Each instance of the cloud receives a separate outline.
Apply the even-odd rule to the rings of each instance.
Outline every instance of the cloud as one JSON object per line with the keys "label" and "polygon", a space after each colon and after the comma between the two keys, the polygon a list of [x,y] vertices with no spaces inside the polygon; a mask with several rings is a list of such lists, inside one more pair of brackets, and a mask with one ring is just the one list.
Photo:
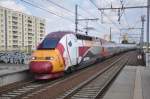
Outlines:
{"label": "cloud", "polygon": [[18,3],[17,3],[13,0],[2,0],[4,1],[0,1],[0,6],[5,7],[10,9],[14,9],[12,10],[22,12],[27,14],[31,14],[30,11],[27,10],[26,7],[25,7],[22,5]]}

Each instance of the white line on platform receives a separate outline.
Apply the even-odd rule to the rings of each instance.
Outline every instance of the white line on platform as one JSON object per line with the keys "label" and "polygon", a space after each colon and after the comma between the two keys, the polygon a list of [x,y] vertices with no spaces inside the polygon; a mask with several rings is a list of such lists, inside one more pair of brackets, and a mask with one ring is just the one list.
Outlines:
{"label": "white line on platform", "polygon": [[133,99],[143,99],[142,91],[141,78],[141,71],[139,71],[143,69],[144,68],[137,67],[136,72],[135,84],[134,89],[134,94]]}

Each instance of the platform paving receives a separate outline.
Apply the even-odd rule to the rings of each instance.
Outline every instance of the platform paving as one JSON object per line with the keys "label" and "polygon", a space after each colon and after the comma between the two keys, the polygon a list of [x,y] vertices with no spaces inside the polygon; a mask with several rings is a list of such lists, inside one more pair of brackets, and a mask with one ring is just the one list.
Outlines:
{"label": "platform paving", "polygon": [[108,90],[103,97],[103,99],[150,99],[150,69],[148,68],[146,68],[142,66],[125,66],[125,67],[120,73],[116,79],[114,81]]}
{"label": "platform paving", "polygon": [[2,64],[1,62],[0,67],[0,76],[10,74],[15,72],[19,72],[23,71],[28,70],[29,66],[28,68],[28,65],[20,64]]}
{"label": "platform paving", "polygon": [[14,82],[24,80],[29,78],[30,77],[28,69],[29,68],[28,65],[16,64],[0,64],[0,86],[6,85]]}
{"label": "platform paving", "polygon": [[147,69],[143,70],[143,72],[141,74],[142,86],[142,88],[143,92],[142,90],[143,95],[143,99],[150,99],[150,69]]}

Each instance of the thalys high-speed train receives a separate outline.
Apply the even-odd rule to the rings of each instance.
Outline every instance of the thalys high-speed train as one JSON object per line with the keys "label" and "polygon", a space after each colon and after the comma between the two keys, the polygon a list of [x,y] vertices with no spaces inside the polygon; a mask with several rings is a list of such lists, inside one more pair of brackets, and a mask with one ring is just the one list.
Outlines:
{"label": "thalys high-speed train", "polygon": [[111,43],[103,39],[95,37],[88,36],[67,31],[60,31],[56,32],[53,32],[47,35],[39,45],[32,55],[32,60],[30,61],[29,68],[31,72],[35,75],[35,79],[46,79],[55,78],[63,75],[65,71],[66,72],[70,72],[75,69],[81,67],[89,65],[95,62],[104,58],[109,57],[117,53],[133,49],[136,46],[128,46],[120,45],[113,43]]}

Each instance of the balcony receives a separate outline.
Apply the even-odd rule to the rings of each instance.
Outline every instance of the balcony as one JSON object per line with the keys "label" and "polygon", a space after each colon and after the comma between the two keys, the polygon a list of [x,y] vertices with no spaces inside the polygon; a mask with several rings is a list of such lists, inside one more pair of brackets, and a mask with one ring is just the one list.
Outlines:
{"label": "balcony", "polygon": [[18,45],[13,45],[13,48],[18,48]]}
{"label": "balcony", "polygon": [[12,23],[17,24],[19,22],[13,21],[12,22]]}
{"label": "balcony", "polygon": [[40,25],[44,26],[45,24],[44,23],[40,23]]}
{"label": "balcony", "polygon": [[12,30],[13,35],[18,36],[18,32],[13,30],[13,32]]}
{"label": "balcony", "polygon": [[32,23],[32,21],[30,20],[28,20],[28,23]]}
{"label": "balcony", "polygon": [[18,32],[19,31],[13,30],[12,29],[13,34],[17,34]]}
{"label": "balcony", "polygon": [[43,31],[45,30],[40,30],[41,33],[45,32]]}
{"label": "balcony", "polygon": [[40,34],[40,37],[43,37],[43,34]]}
{"label": "balcony", "polygon": [[32,37],[28,37],[28,40],[31,41],[32,41]]}
{"label": "balcony", "polygon": [[32,27],[32,24],[28,24],[28,27]]}
{"label": "balcony", "polygon": [[15,26],[19,23],[16,21],[12,21],[12,25],[16,25]]}
{"label": "balcony", "polygon": [[45,28],[40,26],[40,29],[44,29]]}
{"label": "balcony", "polygon": [[13,44],[14,46],[17,42],[18,44],[18,40],[13,40]]}
{"label": "balcony", "polygon": [[17,20],[18,18],[19,17],[13,16],[12,15],[12,19]]}
{"label": "balcony", "polygon": [[18,29],[18,27],[16,26],[12,26],[12,29]]}
{"label": "balcony", "polygon": [[13,39],[18,39],[18,35],[13,35]]}
{"label": "balcony", "polygon": [[32,44],[32,41],[28,41],[28,44]]}
{"label": "balcony", "polygon": [[28,28],[28,31],[32,31],[32,29],[30,28]]}
{"label": "balcony", "polygon": [[29,32],[28,31],[28,36],[33,37],[35,35],[33,33]]}

